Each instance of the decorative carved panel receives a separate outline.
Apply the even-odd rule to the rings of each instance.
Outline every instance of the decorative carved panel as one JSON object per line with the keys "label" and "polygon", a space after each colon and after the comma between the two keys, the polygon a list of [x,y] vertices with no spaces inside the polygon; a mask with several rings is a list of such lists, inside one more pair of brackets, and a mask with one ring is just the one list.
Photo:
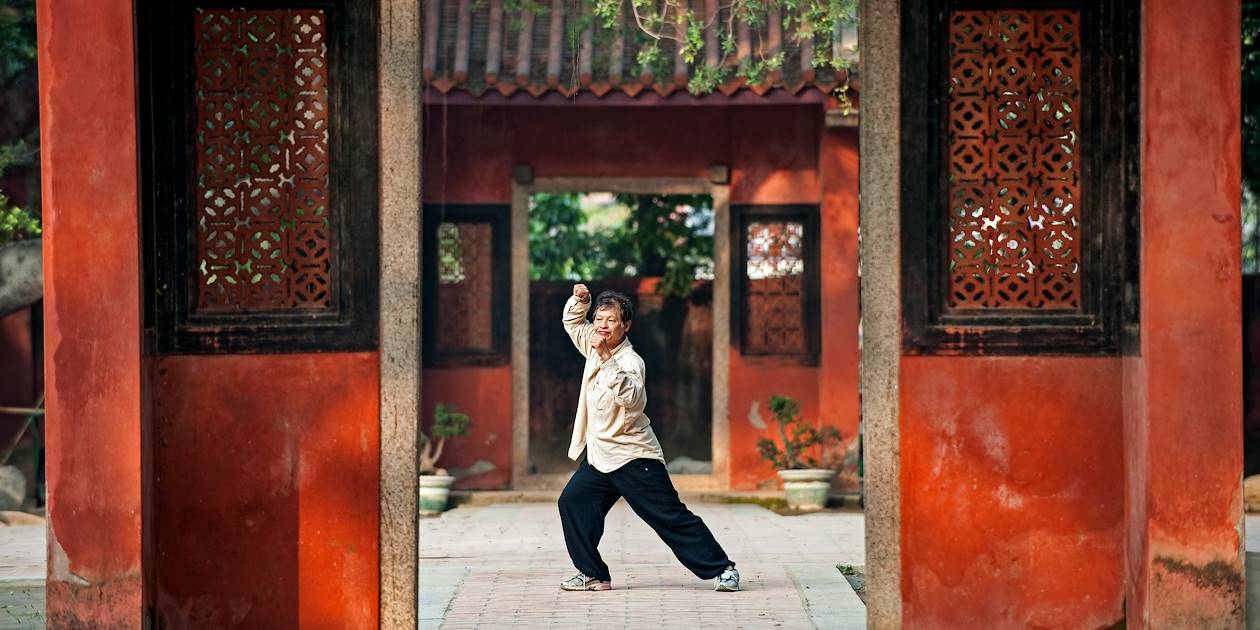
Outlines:
{"label": "decorative carved panel", "polygon": [[333,307],[332,235],[329,181],[329,100],[325,14],[320,10],[271,10],[215,9],[195,12],[196,198],[196,227],[198,274],[198,311],[245,311],[324,310]]}
{"label": "decorative carved panel", "polygon": [[1081,56],[1079,11],[1071,10],[958,10],[949,14],[948,172],[949,254],[948,307],[963,309],[1079,309],[1081,305],[1081,157],[1079,153],[1081,128]]}
{"label": "decorative carved panel", "polygon": [[804,246],[804,224],[792,221],[774,222],[751,222],[747,224],[746,244],[747,304],[744,348],[746,352],[757,354],[800,354],[807,351],[803,295],[805,265]]}
{"label": "decorative carved panel", "polygon": [[438,352],[465,351],[492,351],[494,347],[492,332],[492,312],[490,300],[493,284],[493,262],[492,253],[493,237],[492,224],[488,222],[473,222],[451,223],[440,223],[437,228],[437,273],[438,277],[437,300],[437,331],[436,344]]}

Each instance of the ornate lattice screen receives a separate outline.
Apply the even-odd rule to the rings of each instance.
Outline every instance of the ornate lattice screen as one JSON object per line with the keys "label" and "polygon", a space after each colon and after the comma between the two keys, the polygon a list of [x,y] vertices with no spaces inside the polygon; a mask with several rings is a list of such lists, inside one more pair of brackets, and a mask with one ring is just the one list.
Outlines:
{"label": "ornate lattice screen", "polygon": [[963,309],[1077,309],[1081,307],[1081,248],[1080,201],[1081,67],[1080,16],[1077,10],[956,10],[949,13],[948,47],[948,157],[949,269],[948,306]]}
{"label": "ornate lattice screen", "polygon": [[437,350],[441,352],[472,351],[488,352],[494,349],[491,318],[493,314],[488,299],[491,295],[494,281],[492,252],[493,238],[492,224],[488,222],[469,222],[465,223],[440,223],[437,228],[437,268],[438,284],[437,303],[441,306],[437,316],[438,333],[436,339]]}
{"label": "ornate lattice screen", "polygon": [[195,11],[196,207],[197,266],[199,274],[197,309],[205,312],[328,309],[333,306],[331,205],[329,185],[329,97],[325,14],[320,10],[268,10],[219,9]]}
{"label": "ornate lattice screen", "polygon": [[804,244],[804,223],[792,221],[754,221],[746,225],[746,321],[744,351],[755,354],[801,354],[807,351],[803,296],[805,267]]}

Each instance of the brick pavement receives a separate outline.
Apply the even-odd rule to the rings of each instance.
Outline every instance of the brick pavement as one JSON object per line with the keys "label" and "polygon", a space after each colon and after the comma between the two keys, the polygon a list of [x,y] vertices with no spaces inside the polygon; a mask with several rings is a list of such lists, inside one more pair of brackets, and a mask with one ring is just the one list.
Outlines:
{"label": "brick pavement", "polygon": [[689,501],[689,506],[702,517],[741,570],[743,589],[740,593],[714,593],[711,581],[697,579],[677,562],[662,541],[620,501],[610,514],[600,549],[612,572],[614,591],[574,594],[558,590],[559,582],[574,572],[564,547],[558,514],[553,503],[523,503],[457,508],[438,518],[422,520],[420,531],[420,628],[709,628],[865,628],[865,608],[834,565],[863,563],[863,518],[859,513],[825,513],[786,517],[753,505],[706,504]]}

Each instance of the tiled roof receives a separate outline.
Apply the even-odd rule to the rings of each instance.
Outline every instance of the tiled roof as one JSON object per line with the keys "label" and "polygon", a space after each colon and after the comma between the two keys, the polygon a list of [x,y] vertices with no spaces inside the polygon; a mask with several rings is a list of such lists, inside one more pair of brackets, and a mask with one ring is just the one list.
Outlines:
{"label": "tiled roof", "polygon": [[[635,26],[633,16],[622,15],[616,28],[606,28],[600,19],[589,15],[590,0],[538,0],[550,9],[536,16],[533,12],[505,10],[503,0],[430,0],[425,3],[425,25],[422,70],[425,85],[442,93],[465,93],[475,98],[490,95],[514,96],[524,92],[538,98],[552,92],[567,96],[590,94],[598,97],[620,93],[633,98],[650,92],[663,97],[686,90],[691,72],[673,41],[662,41],[662,51],[672,62],[673,73],[657,73],[637,63],[637,52],[647,37]],[[798,96],[813,91],[828,94],[848,78],[847,71],[813,67],[814,52],[811,42],[795,42],[783,28],[779,10],[771,10],[762,28],[754,29],[745,23],[736,23],[737,48],[726,63],[737,66],[760,55],[770,57],[782,51],[785,57],[781,69],[754,86],[730,73],[729,80],[714,91],[730,97],[743,90],[759,96],[775,90]],[[694,12],[711,18],[701,62],[713,67],[722,62],[719,49],[719,27],[729,16],[717,0],[690,0]],[[856,63],[856,28],[835,28],[832,39],[836,51]]]}

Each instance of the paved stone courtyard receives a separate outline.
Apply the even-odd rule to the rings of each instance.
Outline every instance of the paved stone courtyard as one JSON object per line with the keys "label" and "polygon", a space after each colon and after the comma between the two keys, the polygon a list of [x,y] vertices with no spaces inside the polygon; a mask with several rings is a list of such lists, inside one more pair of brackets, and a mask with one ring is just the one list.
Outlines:
{"label": "paved stone courtyard", "polygon": [[678,563],[663,542],[621,500],[610,513],[600,549],[614,576],[612,592],[561,592],[557,584],[575,572],[565,550],[558,514],[554,503],[519,503],[459,508],[420,523],[420,612],[422,629],[505,628],[865,628],[865,608],[835,565],[860,565],[863,561],[863,517],[853,512],[782,516],[755,505],[733,505],[686,502],[703,519],[741,570],[743,591],[736,593],[714,593],[711,581],[697,579]]}
{"label": "paved stone courtyard", "polygon": [[44,585],[46,561],[46,531],[44,525],[26,525],[11,527],[0,527],[0,630],[15,628],[43,628],[45,624],[44,612],[45,606]]}
{"label": "paved stone courtyard", "polygon": [[[561,593],[557,583],[574,572],[565,553],[558,516],[552,503],[525,503],[456,508],[437,518],[422,520],[420,528],[420,629],[500,628],[805,628],[865,628],[865,609],[834,565],[863,563],[863,520],[858,513],[830,513],[785,517],[756,506],[687,502],[704,519],[728,552],[739,564],[745,587],[740,593],[713,593],[710,582],[698,580],[679,565],[664,544],[621,502],[610,513],[601,549],[613,572],[614,591],[599,593]],[[44,628],[45,531],[42,526],[0,527],[0,628]],[[1247,515],[1248,591],[1260,588],[1260,563],[1250,561],[1260,550],[1260,515]],[[1260,601],[1260,593],[1249,592],[1249,603]],[[1260,627],[1254,618],[1247,627]]]}

